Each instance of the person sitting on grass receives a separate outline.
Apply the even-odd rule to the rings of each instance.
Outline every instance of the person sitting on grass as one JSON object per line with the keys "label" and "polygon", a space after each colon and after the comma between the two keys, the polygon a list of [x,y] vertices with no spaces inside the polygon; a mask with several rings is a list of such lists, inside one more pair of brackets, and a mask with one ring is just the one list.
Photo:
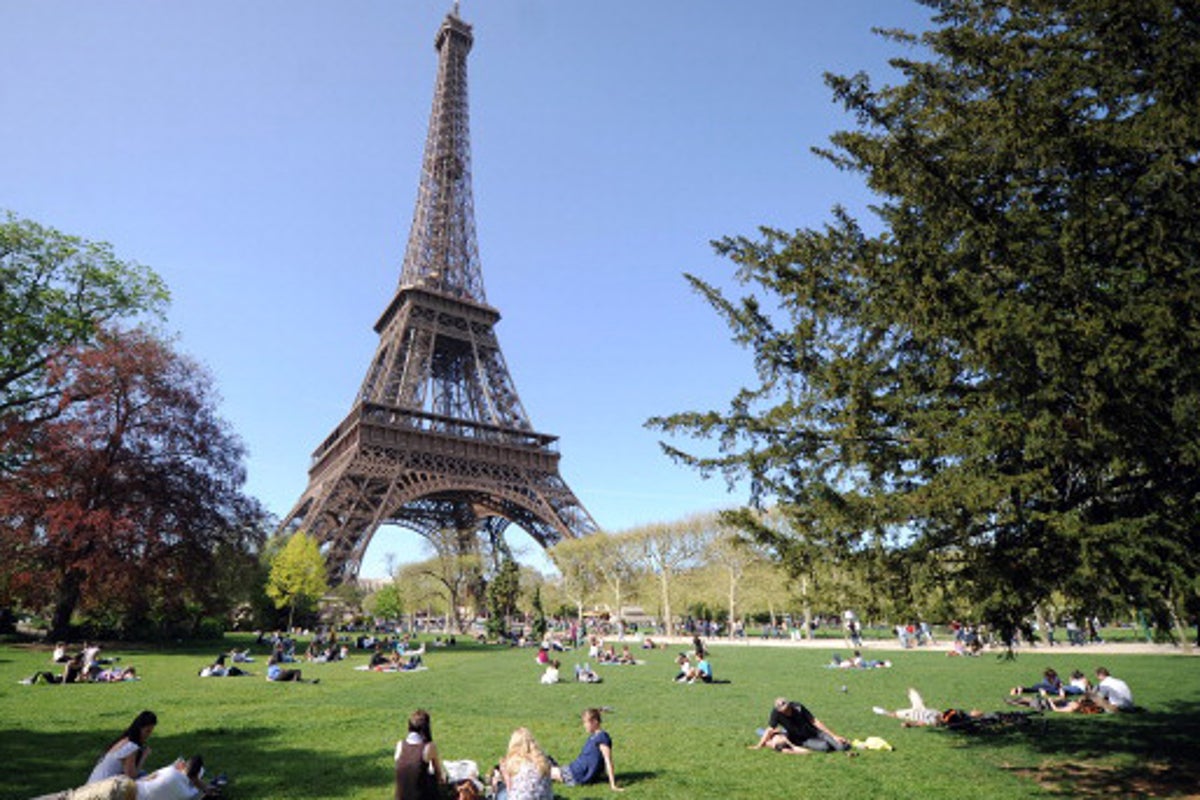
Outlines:
{"label": "person sitting on grass", "polygon": [[398,742],[395,751],[395,785],[394,800],[438,800],[441,788],[445,781],[445,772],[435,743],[432,737],[429,713],[423,709],[417,709],[409,716],[406,737]]}
{"label": "person sitting on grass", "polygon": [[757,744],[752,745],[751,749],[769,748],[791,754],[804,754],[815,752],[847,751],[850,747],[849,741],[833,732],[801,704],[779,696],[774,702],[767,726],[763,731]]}
{"label": "person sitting on grass", "polygon": [[693,677],[694,672],[686,653],[680,653],[675,661],[678,667],[678,671],[672,679],[676,682],[687,682]]}
{"label": "person sitting on grass", "polygon": [[557,660],[551,660],[547,666],[545,671],[539,680],[543,684],[554,684],[560,682],[560,662]]}
{"label": "person sitting on grass", "polygon": [[1098,682],[1095,691],[1097,703],[1109,711],[1131,711],[1135,707],[1131,690],[1127,683],[1117,678],[1113,677],[1105,667],[1098,667],[1095,672]]}
{"label": "person sitting on grass", "polygon": [[600,710],[596,708],[588,708],[582,712],[581,719],[588,736],[578,757],[568,765],[551,767],[551,778],[568,786],[586,785],[597,781],[606,775],[610,788],[614,791],[624,791],[617,783],[612,755],[612,740],[608,733],[602,729],[602,719]]}
{"label": "person sitting on grass", "polygon": [[21,683],[31,685],[41,682],[49,684],[65,684],[81,682],[85,679],[83,675],[83,658],[81,654],[75,654],[65,663],[61,674],[57,675],[47,670],[38,670],[29,678],[22,680]]}
{"label": "person sitting on grass", "polygon": [[689,682],[693,683],[698,681],[704,683],[713,683],[713,673],[712,668],[706,654],[697,664],[693,671],[693,674]]}
{"label": "person sitting on grass", "polygon": [[153,711],[145,710],[138,714],[127,728],[105,748],[85,783],[92,784],[121,775],[134,780],[141,773],[143,764],[151,749],[145,744],[157,725],[157,716]]}
{"label": "person sitting on grass", "polygon": [[492,776],[492,796],[497,800],[552,800],[553,793],[550,762],[529,730],[523,727],[517,729],[511,736],[506,755],[502,758]]}
{"label": "person sitting on grass", "polygon": [[1079,670],[1073,670],[1069,678],[1069,682],[1063,686],[1060,696],[1073,696],[1085,694],[1091,691],[1093,687],[1084,673]]}

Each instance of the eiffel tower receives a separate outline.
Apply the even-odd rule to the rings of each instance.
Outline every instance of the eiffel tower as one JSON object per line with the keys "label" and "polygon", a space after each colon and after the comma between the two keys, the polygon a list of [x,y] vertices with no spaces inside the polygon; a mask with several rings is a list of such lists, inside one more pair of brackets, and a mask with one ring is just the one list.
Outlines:
{"label": "eiffel tower", "polygon": [[281,531],[303,530],[320,541],[333,584],[355,579],[369,542],[381,524],[401,525],[427,537],[441,530],[454,530],[463,542],[478,532],[498,538],[511,522],[523,529],[543,546],[596,531],[596,524],[559,474],[556,437],[534,431],[510,376],[494,331],[501,314],[486,302],[475,232],[469,142],[466,60],[473,42],[472,27],[458,17],[457,2],[437,32],[438,70],[416,206],[397,291],[374,326],[380,341],[349,414],[313,452],[308,486],[280,526]]}

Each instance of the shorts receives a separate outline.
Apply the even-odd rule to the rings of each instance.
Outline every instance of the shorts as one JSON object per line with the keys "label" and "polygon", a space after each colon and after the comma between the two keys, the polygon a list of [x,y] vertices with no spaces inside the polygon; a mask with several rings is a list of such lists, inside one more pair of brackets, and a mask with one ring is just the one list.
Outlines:
{"label": "shorts", "polygon": [[560,767],[560,771],[563,785],[569,787],[578,785],[578,784],[569,766],[571,765],[567,764]]}
{"label": "shorts", "polygon": [[124,775],[114,777],[83,786],[69,793],[70,800],[135,800],[137,793],[137,787],[135,781]]}

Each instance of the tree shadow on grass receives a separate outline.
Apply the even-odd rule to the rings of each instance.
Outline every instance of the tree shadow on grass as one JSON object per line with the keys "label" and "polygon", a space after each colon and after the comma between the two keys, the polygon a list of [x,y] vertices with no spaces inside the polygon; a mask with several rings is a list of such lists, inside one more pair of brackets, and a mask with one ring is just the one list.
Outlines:
{"label": "tree shadow on grass", "polygon": [[[337,798],[374,785],[391,786],[391,770],[377,770],[350,756],[321,751],[292,744],[277,746],[278,731],[269,727],[204,728],[175,736],[155,734],[150,741],[151,752],[147,766],[151,770],[168,764],[177,757],[203,754],[209,776],[225,771],[230,779],[232,797]],[[0,797],[17,799],[35,797],[82,785],[112,731],[71,731],[50,733],[9,726],[0,730],[0,748],[5,752],[5,768],[0,774]]]}
{"label": "tree shadow on grass", "polygon": [[962,741],[971,746],[988,746],[1000,739],[1022,743],[1045,759],[1038,768],[1018,768],[1020,772],[1055,790],[1077,795],[1138,795],[1165,796],[1194,790],[1200,779],[1200,752],[1194,745],[1200,738],[1200,703],[1180,702],[1159,709],[1125,713],[1096,715],[1048,714],[1025,725],[989,732],[983,735],[961,734]]}

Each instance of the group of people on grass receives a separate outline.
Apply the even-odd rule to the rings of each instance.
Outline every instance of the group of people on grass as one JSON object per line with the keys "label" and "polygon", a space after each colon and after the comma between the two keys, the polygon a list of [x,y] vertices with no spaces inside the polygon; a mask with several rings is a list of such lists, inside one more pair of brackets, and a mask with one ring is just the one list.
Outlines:
{"label": "group of people on grass", "polygon": [[[143,710],[128,728],[104,749],[84,786],[37,800],[191,800],[200,796],[219,794],[224,779],[211,785],[203,780],[203,758],[181,759],[150,774],[143,768],[151,749],[146,744],[158,721],[153,712]],[[606,780],[612,790],[620,790],[613,765],[612,739],[602,726],[601,710],[589,707],[580,718],[588,736],[577,758],[562,766],[545,754],[531,732],[523,726],[512,733],[507,752],[488,777],[493,795],[504,800],[552,800],[552,781],[578,786]],[[1077,669],[1065,683],[1053,669],[1047,668],[1037,683],[1012,687],[1009,702],[1062,713],[1091,713],[1129,711],[1135,708],[1129,685],[1098,666],[1094,685]],[[787,754],[849,752],[862,745],[834,732],[801,703],[781,696],[774,701],[768,720],[751,749],[768,749]],[[438,798],[449,779],[433,739],[428,712],[419,709],[409,717],[407,734],[395,748],[395,800]],[[918,691],[909,689],[909,707],[892,711],[875,706],[874,712],[900,720],[907,727],[969,727],[1004,717],[1003,713],[928,708]],[[678,655],[676,681],[712,682],[712,669],[703,643],[696,639],[694,652]],[[101,670],[100,647],[88,644],[80,653],[69,654],[61,644],[53,656],[82,674],[85,662]],[[300,671],[283,668],[280,648],[275,647],[267,666],[267,680],[302,681]],[[556,682],[560,662],[548,658],[548,648],[541,648],[535,660],[548,668],[541,682]],[[249,674],[228,663],[225,653],[206,669],[211,676]],[[834,666],[871,667],[856,650],[853,659],[834,658]],[[591,670],[576,666],[577,681],[600,680]],[[234,653],[235,661],[251,661],[247,653]],[[478,796],[478,789],[472,788],[460,797]]]}
{"label": "group of people on grass", "polygon": [[[1135,710],[1132,691],[1126,682],[1111,675],[1104,666],[1096,668],[1097,683],[1093,686],[1082,672],[1074,670],[1068,683],[1063,683],[1054,669],[1045,669],[1041,682],[1028,686],[1019,686],[1011,688],[1009,702],[1015,705],[1027,706],[1035,710],[1085,714],[1127,712]],[[898,719],[907,727],[954,727],[1001,719],[1002,714],[952,708],[940,710],[927,707],[918,691],[909,688],[909,707],[890,711],[877,706],[873,710],[878,714]],[[1031,699],[1024,698],[1025,694],[1033,694]]]}
{"label": "group of people on grass", "polygon": [[31,676],[20,683],[31,685],[41,683],[54,684],[91,683],[109,683],[139,680],[136,668],[129,666],[122,667],[114,664],[111,659],[101,657],[101,647],[97,644],[85,641],[81,650],[73,653],[68,652],[66,643],[59,642],[52,651],[51,662],[63,665],[60,672],[56,673],[51,670],[38,670]]}
{"label": "group of people on grass", "polygon": [[[1017,702],[1025,693],[1033,693],[1046,704],[1022,703],[1035,709],[1069,713],[1095,713],[1131,711],[1135,709],[1132,693],[1127,683],[1111,675],[1104,666],[1096,669],[1097,684],[1093,687],[1079,671],[1073,672],[1070,683],[1062,684],[1053,668],[1044,672],[1042,681],[1029,687],[1019,686],[1011,689],[1012,701]],[[802,704],[780,697],[775,700],[766,728],[759,730],[759,741],[751,749],[765,748],[788,754],[848,751],[852,745],[850,741],[832,731]],[[975,710],[928,708],[917,689],[909,689],[909,707],[892,711],[877,706],[872,709],[875,713],[900,720],[905,727],[945,727],[975,728],[987,723],[1009,721],[1003,712],[987,713]]]}
{"label": "group of people on grass", "polygon": [[[506,752],[488,777],[493,796],[501,800],[553,800],[553,781],[567,786],[584,785],[606,780],[611,790],[622,791],[617,782],[612,754],[612,739],[602,726],[602,715],[599,709],[589,708],[582,711],[581,718],[587,737],[578,756],[568,764],[560,765],[544,752],[529,729],[522,727],[513,732]],[[441,787],[448,782],[448,775],[433,738],[429,713],[421,708],[409,715],[407,735],[397,743],[395,754],[395,783],[394,800],[437,800],[443,796]],[[479,796],[471,778],[461,781],[472,786],[459,791],[459,796]]]}
{"label": "group of people on grass", "polygon": [[[1093,686],[1085,675],[1079,669],[1072,672],[1067,683],[1063,682],[1054,669],[1046,668],[1040,681],[1030,686],[1017,686],[1010,689],[1011,703],[1030,706],[1040,710],[1048,710],[1066,713],[1093,713],[1131,711],[1135,706],[1131,689],[1126,682],[1111,675],[1107,668],[1102,666],[1095,669],[1097,683]],[[1027,693],[1035,696],[1029,699],[1024,698]]]}
{"label": "group of people on grass", "polygon": [[222,775],[210,783],[204,779],[204,760],[198,754],[188,759],[177,759],[171,764],[152,772],[145,771],[145,764],[151,751],[147,742],[158,723],[157,714],[146,709],[139,713],[124,731],[104,747],[84,785],[74,789],[42,797],[35,800],[191,800],[202,797],[218,797],[226,781]]}

